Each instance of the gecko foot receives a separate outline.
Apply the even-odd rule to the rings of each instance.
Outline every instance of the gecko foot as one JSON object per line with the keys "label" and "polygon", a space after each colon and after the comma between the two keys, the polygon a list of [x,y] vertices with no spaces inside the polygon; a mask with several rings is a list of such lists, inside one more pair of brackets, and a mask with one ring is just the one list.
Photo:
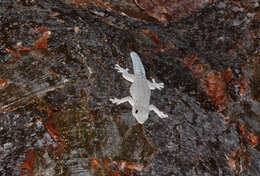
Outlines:
{"label": "gecko foot", "polygon": [[164,89],[164,83],[156,83],[154,78],[153,77],[152,82],[153,86],[158,89],[161,90],[163,87]]}
{"label": "gecko foot", "polygon": [[117,98],[110,98],[109,100],[113,103],[118,105],[122,102]]}
{"label": "gecko foot", "polygon": [[167,118],[168,116],[168,115],[162,112],[161,112],[157,115],[161,118]]}
{"label": "gecko foot", "polygon": [[119,71],[117,72],[123,73],[127,73],[129,69],[127,68],[125,69],[121,67],[117,64],[115,66],[116,71],[117,70]]}

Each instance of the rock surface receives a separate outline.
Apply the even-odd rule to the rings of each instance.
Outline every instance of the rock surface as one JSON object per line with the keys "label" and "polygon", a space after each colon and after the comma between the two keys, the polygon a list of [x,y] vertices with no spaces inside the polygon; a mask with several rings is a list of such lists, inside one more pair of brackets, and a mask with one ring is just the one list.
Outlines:
{"label": "rock surface", "polygon": [[[258,1],[191,1],[195,4],[190,9],[186,5],[189,1],[162,1],[118,1],[88,0],[54,1],[26,1],[0,1],[0,175],[6,176],[13,175],[146,175],[153,176],[174,175],[241,176],[246,175],[253,176],[260,175],[259,131],[260,127],[260,58]],[[110,97],[123,97],[129,95],[130,83],[124,80],[114,69],[116,62],[123,67],[132,68],[129,55],[130,51],[137,51],[141,57],[149,79],[154,78],[158,82],[164,82],[165,88],[161,91],[152,91],[151,102],[168,114],[168,118],[160,119],[153,112],[143,126],[137,124],[131,113],[131,107],[127,104],[116,106],[109,102]],[[168,11],[170,6],[180,7],[178,19],[172,11]]]}

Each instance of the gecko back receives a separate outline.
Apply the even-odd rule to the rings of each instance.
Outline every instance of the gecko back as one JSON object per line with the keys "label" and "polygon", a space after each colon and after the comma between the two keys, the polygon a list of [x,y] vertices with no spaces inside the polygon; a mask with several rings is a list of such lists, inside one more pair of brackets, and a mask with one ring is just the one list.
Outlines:
{"label": "gecko back", "polygon": [[146,73],[145,72],[144,67],[140,59],[140,58],[137,53],[132,51],[130,54],[132,60],[134,72],[135,75],[141,75],[145,77]]}
{"label": "gecko back", "polygon": [[142,124],[148,119],[149,115],[149,111],[153,110],[159,117],[163,118],[168,117],[168,115],[159,110],[157,107],[151,104],[150,103],[151,90],[158,89],[160,90],[164,86],[163,83],[156,83],[154,79],[152,79],[152,82],[148,81],[146,78],[144,67],[139,57],[136,52],[131,52],[130,55],[132,60],[134,72],[134,74],[130,74],[128,73],[128,69],[124,69],[122,68],[118,65],[116,65],[115,69],[117,69],[122,74],[125,79],[131,82],[132,82],[132,84],[130,88],[130,96],[125,97],[120,99],[114,98],[109,100],[113,103],[120,104],[125,102],[129,102],[131,104],[132,108],[132,113],[133,115],[136,119],[138,123]]}

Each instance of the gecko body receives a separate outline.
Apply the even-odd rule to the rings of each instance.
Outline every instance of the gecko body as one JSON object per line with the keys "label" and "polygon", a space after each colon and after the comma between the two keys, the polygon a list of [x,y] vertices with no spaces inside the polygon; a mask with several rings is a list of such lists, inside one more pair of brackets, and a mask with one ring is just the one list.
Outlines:
{"label": "gecko body", "polygon": [[130,54],[132,61],[134,72],[134,74],[130,74],[128,73],[128,69],[125,69],[116,64],[115,69],[119,71],[126,80],[127,80],[133,83],[132,84],[130,88],[130,96],[120,99],[114,98],[109,100],[113,103],[118,104],[120,104],[126,102],[130,103],[132,107],[132,113],[133,115],[136,119],[138,123],[142,124],[147,120],[149,115],[149,111],[153,110],[159,117],[163,118],[168,117],[167,115],[162,112],[156,107],[155,106],[150,104],[151,89],[152,90],[157,89],[161,90],[160,89],[164,87],[164,83],[156,83],[154,79],[152,79],[152,82],[146,79],[146,76],[144,67],[139,57],[136,52],[131,52]]}

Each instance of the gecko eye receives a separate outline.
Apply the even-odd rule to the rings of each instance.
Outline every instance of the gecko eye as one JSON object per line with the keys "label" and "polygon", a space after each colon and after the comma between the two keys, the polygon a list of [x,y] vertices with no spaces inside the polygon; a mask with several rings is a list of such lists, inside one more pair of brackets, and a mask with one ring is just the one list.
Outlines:
{"label": "gecko eye", "polygon": [[138,110],[136,110],[135,112],[137,115],[138,111]]}

